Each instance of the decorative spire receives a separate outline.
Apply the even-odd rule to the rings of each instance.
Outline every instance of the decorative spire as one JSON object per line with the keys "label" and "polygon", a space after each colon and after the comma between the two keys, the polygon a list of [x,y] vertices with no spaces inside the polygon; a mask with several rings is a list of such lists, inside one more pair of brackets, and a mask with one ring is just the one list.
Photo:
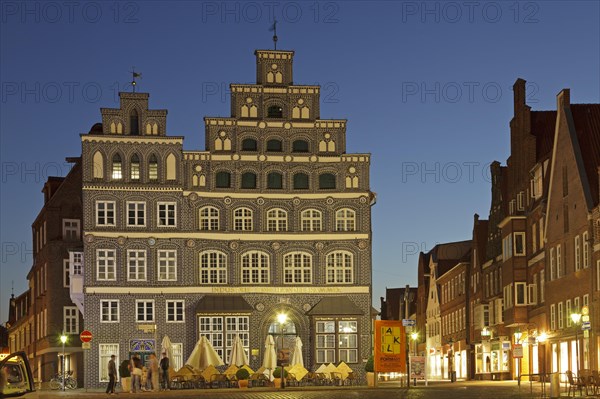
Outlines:
{"label": "decorative spire", "polygon": [[132,83],[131,81],[132,88],[132,92],[135,93],[136,86],[137,82],[136,83],[136,78],[142,78],[142,74],[135,71],[135,67],[132,67],[132,71],[129,72],[132,73]]}
{"label": "decorative spire", "polygon": [[274,46],[274,50],[277,50],[277,42],[278,40],[276,28],[277,22],[277,20],[275,19],[272,26],[270,27],[269,31],[273,31],[274,32],[273,37]]}

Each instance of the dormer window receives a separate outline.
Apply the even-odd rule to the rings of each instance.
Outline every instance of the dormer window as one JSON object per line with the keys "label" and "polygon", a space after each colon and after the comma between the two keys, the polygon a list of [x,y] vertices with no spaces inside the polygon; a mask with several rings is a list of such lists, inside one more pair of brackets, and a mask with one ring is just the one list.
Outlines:
{"label": "dormer window", "polygon": [[270,118],[282,118],[283,116],[283,108],[277,105],[273,105],[268,107],[267,113],[267,117]]}

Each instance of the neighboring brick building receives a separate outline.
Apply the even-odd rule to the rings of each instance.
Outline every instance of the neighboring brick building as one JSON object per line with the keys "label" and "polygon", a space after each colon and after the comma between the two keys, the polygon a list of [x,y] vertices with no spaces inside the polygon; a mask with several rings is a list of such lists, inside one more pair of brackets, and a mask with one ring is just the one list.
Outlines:
{"label": "neighboring brick building", "polygon": [[[187,359],[199,337],[205,334],[226,362],[234,335],[239,335],[249,355],[251,368],[260,368],[266,335],[275,334],[278,349],[291,349],[296,335],[302,338],[305,365],[311,369],[325,363],[344,361],[360,375],[371,352],[371,207],[376,199],[369,186],[370,154],[346,154],[346,120],[322,120],[319,116],[319,86],[294,85],[292,73],[293,52],[260,50],[256,54],[257,84],[231,84],[231,117],[205,117],[206,151],[183,151],[183,137],[167,136],[166,110],[149,110],[147,93],[120,93],[120,109],[102,109],[102,122],[81,137],[82,143],[85,236],[83,255],[82,289],[73,297],[85,296],[85,327],[94,333],[86,377],[89,387],[104,384],[108,357],[114,353],[121,361],[136,352],[144,356],[154,351],[166,334],[174,344],[174,366],[179,367]],[[284,327],[285,342],[280,341],[281,330],[275,315],[285,311],[290,319]]]}
{"label": "neighboring brick building", "polygon": [[78,309],[71,301],[69,295],[70,275],[69,250],[81,246],[81,221],[82,215],[80,158],[66,159],[74,165],[66,177],[49,177],[42,191],[44,195],[44,205],[32,226],[33,242],[33,264],[27,276],[29,283],[29,290],[16,297],[11,297],[8,323],[10,352],[22,350],[28,354],[34,376],[40,382],[46,382],[61,370],[63,350],[59,337],[64,333],[69,337],[65,346],[65,370],[73,372],[81,388],[83,381],[83,358],[79,335],[82,324],[82,318]]}

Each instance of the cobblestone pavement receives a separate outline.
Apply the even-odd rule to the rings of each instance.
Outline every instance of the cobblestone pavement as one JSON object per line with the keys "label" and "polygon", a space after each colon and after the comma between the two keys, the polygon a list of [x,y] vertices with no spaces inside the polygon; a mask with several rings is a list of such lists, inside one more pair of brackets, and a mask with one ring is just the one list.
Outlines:
{"label": "cobblestone pavement", "polygon": [[[152,399],[199,398],[230,399],[447,399],[501,399],[524,398],[542,398],[540,384],[534,384],[533,389],[525,382],[520,388],[515,381],[493,382],[469,382],[451,383],[441,382],[433,383],[426,387],[421,385],[407,389],[394,383],[382,384],[378,388],[356,387],[297,387],[276,390],[272,388],[254,388],[242,390],[236,388],[222,389],[178,390],[156,393],[145,392],[136,394],[120,393],[115,396],[106,395],[104,391],[79,389],[70,391],[39,391],[25,397],[32,398],[98,399],[111,397],[125,399],[135,398]],[[566,392],[563,387],[562,396],[566,397]]]}

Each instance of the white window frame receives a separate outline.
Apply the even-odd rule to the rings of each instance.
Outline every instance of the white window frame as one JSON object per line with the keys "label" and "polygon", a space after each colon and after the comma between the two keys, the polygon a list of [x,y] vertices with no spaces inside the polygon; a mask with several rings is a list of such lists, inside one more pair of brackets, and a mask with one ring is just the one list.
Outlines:
{"label": "white window frame", "polygon": [[565,303],[566,319],[566,328],[571,327],[572,321],[571,316],[572,312],[571,299],[567,299]]}
{"label": "white window frame", "polygon": [[545,301],[545,270],[541,270],[540,273],[540,286],[539,293],[540,293],[539,297],[539,301],[540,303],[544,303]]}
{"label": "white window frame", "polygon": [[185,300],[166,300],[165,307],[165,311],[166,323],[185,323]]}
{"label": "white window frame", "polygon": [[288,216],[287,212],[283,209],[279,208],[274,208],[267,211],[267,231],[288,231]]}
{"label": "white window frame", "polygon": [[[139,299],[135,301],[135,321],[138,323],[150,323],[156,321],[155,314],[155,301],[152,299]],[[139,313],[140,307],[144,310],[142,314]]]}
{"label": "white window frame", "polygon": [[255,251],[247,251],[241,255],[241,284],[270,284],[270,257],[266,252],[253,250]]}
{"label": "white window frame", "polygon": [[[528,301],[527,297],[528,291],[527,283],[525,282],[515,282],[514,285],[515,289],[514,298],[515,298],[514,302],[514,306],[524,306],[528,305]],[[523,300],[518,300],[521,295],[522,299]],[[521,290],[521,294],[520,296],[519,294]]]}
{"label": "white window frame", "polygon": [[253,231],[253,211],[249,208],[245,207],[241,207],[234,210],[233,215],[234,215],[233,220],[233,231]]}
{"label": "white window frame", "polygon": [[533,283],[528,285],[528,294],[527,292],[528,305],[536,305],[537,303],[537,284]]}
{"label": "white window frame", "polygon": [[512,245],[513,245],[512,233],[502,239],[502,246],[503,252],[502,250],[503,260],[505,261],[509,259],[513,256],[513,249]]}
{"label": "white window frame", "polygon": [[[126,222],[129,227],[146,227],[146,202],[142,201],[126,201],[127,213],[127,220]],[[133,218],[133,223],[131,223],[132,217],[130,214],[132,211],[134,215]],[[142,223],[138,223],[141,217]]]}
{"label": "white window frame", "polygon": [[550,329],[553,331],[557,330],[556,329],[556,309],[555,304],[551,304],[550,307]]}
{"label": "white window frame", "polygon": [[582,301],[582,306],[588,306],[589,308],[589,294],[585,294],[584,296],[583,294]]}
{"label": "white window frame", "polygon": [[99,363],[99,382],[105,382],[109,381],[108,370],[108,363],[112,355],[116,356],[115,364],[119,364],[119,343],[99,343],[99,354],[98,359]]}
{"label": "white window frame", "polygon": [[79,334],[79,325],[78,308],[75,306],[63,306],[63,332],[66,334]]}
{"label": "white window frame", "polygon": [[326,259],[326,284],[353,284],[354,280],[354,254],[348,251],[334,251],[327,254]]}
{"label": "white window frame", "polygon": [[[120,300],[114,300],[108,299],[106,300],[100,300],[100,323],[118,323],[120,320]],[[107,306],[102,306],[107,303]],[[107,319],[104,320],[105,315]]]}
{"label": "white window frame", "polygon": [[575,267],[575,271],[577,271],[581,270],[582,266],[581,257],[581,239],[580,235],[576,235],[574,238],[574,253]]}
{"label": "white window frame", "polygon": [[183,357],[183,343],[172,343],[172,359],[168,359],[170,360],[170,366],[174,368],[174,370],[179,370],[184,365],[183,362],[184,362]]}
{"label": "white window frame", "polygon": [[525,193],[522,191],[517,194],[517,210],[519,211],[523,211],[524,209],[524,203]]}
{"label": "white window frame", "polygon": [[177,226],[177,202],[169,201],[158,201],[157,204],[157,227],[176,228]]}
{"label": "white window frame", "polygon": [[550,252],[550,281],[552,281],[556,279],[556,266],[555,249],[556,248],[552,247],[549,252]]}
{"label": "white window frame", "polygon": [[176,281],[178,272],[177,261],[178,254],[176,249],[166,249],[162,250],[157,250],[157,281]]}
{"label": "white window frame", "polygon": [[206,336],[209,341],[213,346],[216,352],[224,359],[229,358],[231,349],[233,345],[233,341],[236,335],[240,337],[245,351],[249,355],[250,347],[250,319],[249,315],[234,315],[228,314],[218,315],[205,315],[198,315],[199,336]]}
{"label": "white window frame", "polygon": [[209,251],[204,251],[199,254],[199,274],[200,284],[204,285],[227,284],[227,256],[224,252],[216,250],[207,250]]}
{"label": "white window frame", "polygon": [[312,284],[312,277],[313,273],[312,268],[312,256],[310,253],[298,251],[286,253],[283,257],[283,272],[284,275],[283,284]]}
{"label": "white window frame", "polygon": [[584,231],[582,235],[582,250],[583,268],[586,269],[590,267],[589,248],[590,247],[589,242],[589,235],[587,231]]}
{"label": "white window frame", "polygon": [[561,278],[564,275],[562,269],[561,249],[561,244],[558,244],[556,247],[556,264],[557,278]]}
{"label": "white window frame", "polygon": [[67,289],[70,285],[70,263],[69,259],[63,259],[63,287]]}
{"label": "white window frame", "polygon": [[322,231],[323,228],[322,213],[319,209],[310,208],[312,209],[306,209],[301,212],[301,231]]}
{"label": "white window frame", "polygon": [[96,226],[104,226],[108,227],[115,226],[116,220],[116,201],[97,200],[95,204],[95,214]]}
{"label": "white window frame", "polygon": [[147,251],[142,249],[128,249],[127,252],[127,281],[147,281]]}
{"label": "white window frame", "polygon": [[62,234],[63,240],[80,240],[80,219],[62,219]]}
{"label": "white window frame", "polygon": [[219,209],[213,206],[205,206],[199,209],[199,230],[206,231],[210,231],[219,230],[220,223],[219,216]]}
{"label": "white window frame", "polygon": [[563,329],[564,327],[564,318],[565,320],[563,309],[563,302],[559,302],[557,307],[558,311],[557,317],[558,319],[558,329]]}
{"label": "white window frame", "polygon": [[353,209],[347,208],[343,208],[336,211],[335,215],[336,231],[356,231],[356,213]]}
{"label": "white window frame", "polygon": [[[512,234],[514,239],[513,248],[513,255],[516,256],[525,256],[526,254],[526,233],[524,232],[515,232]],[[520,239],[522,245],[521,247],[521,251],[518,251],[518,246],[517,244]]]}
{"label": "white window frame", "polygon": [[[116,281],[116,250],[112,249],[96,249],[96,281]],[[101,272],[101,268],[105,268],[103,272]]]}

